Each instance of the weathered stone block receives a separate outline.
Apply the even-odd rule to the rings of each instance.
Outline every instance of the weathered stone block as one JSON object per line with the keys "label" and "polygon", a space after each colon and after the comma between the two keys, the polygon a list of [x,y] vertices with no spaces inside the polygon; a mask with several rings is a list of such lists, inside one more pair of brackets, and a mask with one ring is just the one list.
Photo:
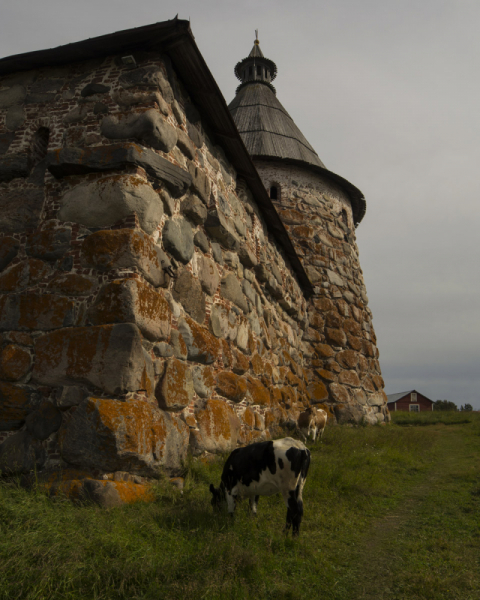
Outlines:
{"label": "weathered stone block", "polygon": [[40,469],[43,465],[45,461],[45,450],[33,437],[29,432],[24,430],[16,433],[8,437],[0,446],[0,472],[7,475],[22,474],[28,473],[35,469]]}
{"label": "weathered stone block", "polygon": [[327,327],[326,326],[325,331],[326,339],[333,345],[343,347],[347,344],[347,337],[344,331],[340,329],[335,329]]}
{"label": "weathered stone block", "polygon": [[329,390],[331,398],[336,402],[342,404],[348,404],[350,400],[349,393],[345,387],[338,383],[334,382],[329,385]]}
{"label": "weathered stone block", "polygon": [[0,91],[0,109],[7,108],[17,104],[21,104],[25,100],[26,96],[26,89],[23,85],[15,84],[8,88]]}
{"label": "weathered stone block", "polygon": [[192,449],[195,454],[199,454],[205,451],[216,453],[224,453],[233,450],[236,446],[241,424],[238,418],[233,410],[225,401],[216,399],[210,399],[203,410],[196,411],[196,417],[199,430],[198,435],[194,434],[191,440]]}
{"label": "weathered stone block", "polygon": [[35,345],[36,358],[32,378],[38,383],[48,385],[69,385],[80,383],[94,386],[110,394],[118,394],[145,389],[145,377],[146,367],[139,330],[134,324],[120,324],[91,327],[80,327],[64,329],[47,334],[37,339]]}
{"label": "weathered stone block", "polygon": [[199,397],[204,398],[209,397],[211,394],[215,385],[215,379],[212,367],[204,367],[200,365],[194,365],[192,368],[193,378],[193,382],[195,391]]}
{"label": "weathered stone block", "polygon": [[141,400],[131,400],[127,402],[90,397],[81,403],[75,411],[70,420],[61,426],[58,436],[62,458],[74,466],[104,470],[108,472],[125,471],[148,477],[159,477],[164,469],[170,472],[179,471],[186,456],[188,440],[188,426],[174,415],[165,412]]}
{"label": "weathered stone block", "polygon": [[103,119],[101,126],[101,134],[110,139],[121,139],[138,140],[146,145],[166,153],[170,152],[175,146],[177,142],[177,134],[176,129],[169,124],[156,109],[151,109],[139,114],[131,114],[121,119],[114,116],[108,116]]}
{"label": "weathered stone block", "polygon": [[18,386],[8,383],[0,381],[0,431],[5,431],[16,430],[22,426],[26,417],[40,401],[40,397],[37,391],[33,387],[25,386]]}
{"label": "weathered stone block", "polygon": [[[104,508],[111,508],[140,501],[145,502],[153,502],[155,498],[150,486],[136,483],[129,481],[120,481],[98,480],[87,478],[79,482],[81,488],[77,492],[72,499],[78,498],[84,500],[91,501]],[[64,488],[69,488],[68,484],[73,482],[65,481],[61,487],[60,491],[64,492]],[[71,496],[67,493],[67,497]]]}
{"label": "weathered stone block", "polygon": [[258,262],[256,256],[254,252],[246,243],[242,243],[239,248],[238,253],[239,258],[241,263],[247,268],[252,268],[257,266]]}
{"label": "weathered stone block", "polygon": [[208,295],[213,296],[217,290],[219,284],[220,278],[218,271],[213,260],[203,256],[198,256],[198,277],[202,288]]}
{"label": "weathered stone block", "polygon": [[58,292],[64,295],[71,296],[79,296],[90,295],[97,286],[97,282],[85,276],[72,273],[65,274],[60,274],[48,283],[48,289],[53,292]]}
{"label": "weathered stone block", "polygon": [[218,394],[235,402],[240,402],[245,398],[247,391],[247,381],[234,373],[226,371],[222,371],[217,375],[216,382],[216,390]]}
{"label": "weathered stone block", "polygon": [[318,382],[312,382],[307,388],[307,392],[310,399],[311,404],[316,404],[322,402],[328,398],[328,392],[325,386],[322,382],[316,381]]}
{"label": "weathered stone block", "polygon": [[251,404],[255,405],[266,406],[270,406],[271,402],[270,392],[261,382],[261,381],[251,376],[247,376],[247,384],[248,398]]}
{"label": "weathered stone block", "polygon": [[171,358],[166,360],[166,366],[164,376],[157,386],[156,391],[156,397],[160,407],[164,410],[172,411],[181,410],[188,406],[192,399],[195,391],[191,366],[175,358]]}
{"label": "weathered stone block", "polygon": [[186,269],[182,269],[176,278],[172,293],[175,300],[180,303],[188,314],[199,323],[203,324],[206,314],[206,307],[205,296],[202,290],[200,282]]}
{"label": "weathered stone block", "polygon": [[179,319],[178,327],[187,347],[188,359],[197,362],[204,364],[212,364],[217,358],[221,350],[220,342],[210,333],[204,328],[200,326],[191,319],[187,317]]}
{"label": "weathered stone block", "polygon": [[42,229],[36,231],[27,237],[26,251],[28,255],[41,259],[49,261],[53,261],[60,258],[70,249],[71,235],[71,227],[60,226],[54,221],[43,224]]}
{"label": "weathered stone block", "polygon": [[112,281],[102,287],[93,306],[88,310],[88,317],[93,325],[102,325],[110,323],[133,323],[137,325],[143,336],[152,341],[166,340],[170,336],[171,322],[171,312],[167,301],[160,292],[156,291],[144,282],[134,279],[125,279]]}
{"label": "weathered stone block", "polygon": [[12,233],[22,233],[27,229],[37,228],[44,200],[44,192],[43,188],[29,188],[27,189],[19,188],[8,191],[2,191],[0,198],[0,230],[7,234]]}
{"label": "weathered stone block", "polygon": [[200,230],[195,233],[194,240],[194,244],[203,251],[201,252],[208,253],[210,249],[210,248],[208,239],[204,232]]}
{"label": "weathered stone block", "polygon": [[96,232],[84,239],[82,250],[82,264],[87,267],[91,267],[101,270],[107,270],[119,268],[137,268],[144,277],[156,287],[163,285],[165,280],[162,262],[166,258],[162,250],[141,230],[120,229],[122,230],[109,230]]}
{"label": "weathered stone block", "polygon": [[338,379],[339,383],[350,386],[355,387],[359,387],[361,384],[358,376],[356,372],[352,370],[346,370],[339,373]]}
{"label": "weathered stone block", "polygon": [[357,366],[359,357],[358,353],[352,350],[344,350],[336,354],[336,359],[341,366],[348,369],[353,369]]}
{"label": "weathered stone block", "polygon": [[334,407],[335,414],[338,424],[343,424],[348,423],[359,424],[363,422],[364,416],[362,409],[359,406],[351,405],[340,404]]}
{"label": "weathered stone block", "polygon": [[199,198],[192,194],[188,198],[181,203],[181,213],[188,219],[196,225],[203,224],[207,217],[207,209],[204,205]]}
{"label": "weathered stone block", "polygon": [[194,245],[193,241],[194,235],[191,225],[183,218],[169,219],[165,224],[162,234],[162,239],[165,250],[173,255],[177,259],[186,264],[191,260],[194,250]]}
{"label": "weathered stone block", "polygon": [[208,215],[205,224],[205,228],[208,234],[226,248],[230,250],[236,250],[240,247],[240,242],[237,236],[232,230],[232,224],[227,219],[220,209],[215,208],[208,211]]}
{"label": "weathered stone block", "polygon": [[30,258],[11,266],[0,275],[0,292],[8,292],[19,291],[42,280],[45,276],[49,274],[51,270],[49,266],[41,260]]}
{"label": "weathered stone block", "polygon": [[123,73],[119,79],[120,85],[127,89],[133,87],[138,88],[156,88],[160,90],[166,102],[171,103],[174,99],[174,95],[170,84],[161,69],[154,65],[134,69]]}
{"label": "weathered stone block", "polygon": [[242,309],[245,314],[248,314],[249,308],[247,301],[243,293],[238,279],[233,274],[229,274],[224,278],[222,279],[220,289],[220,295],[224,298],[232,302]]}
{"label": "weathered stone block", "polygon": [[163,206],[158,195],[144,178],[134,175],[114,175],[116,176],[105,177],[89,183],[82,183],[67,192],[62,199],[62,207],[59,212],[59,219],[81,224],[87,227],[95,227],[110,226],[131,214],[136,213],[142,228],[148,235],[155,231],[163,215]]}
{"label": "weathered stone block", "polygon": [[0,378],[9,381],[17,381],[25,376],[28,372],[32,363],[32,359],[28,351],[14,344],[9,344],[3,347],[0,352]]}
{"label": "weathered stone block", "polygon": [[48,152],[47,157],[48,170],[58,179],[66,176],[109,171],[121,171],[130,166],[142,167],[149,175],[164,182],[173,196],[178,197],[182,196],[190,185],[192,180],[191,174],[150,149],[126,142],[104,146],[96,146],[84,148],[71,147],[59,148]]}
{"label": "weathered stone block", "polygon": [[16,178],[24,178],[29,175],[31,168],[31,161],[30,154],[26,152],[19,152],[21,153],[7,154],[0,156],[0,182],[6,183]]}
{"label": "weathered stone block", "polygon": [[210,329],[215,336],[221,338],[229,339],[233,341],[236,339],[238,329],[236,316],[231,310],[224,306],[216,303],[212,306],[209,323]]}
{"label": "weathered stone block", "polygon": [[16,257],[20,245],[19,241],[14,238],[7,236],[0,238],[0,271],[6,268],[11,261]]}
{"label": "weathered stone block", "polygon": [[29,414],[26,418],[26,424],[27,430],[31,433],[33,437],[39,440],[46,440],[50,435],[58,430],[62,422],[62,414],[50,401],[44,400],[38,408]]}
{"label": "weathered stone block", "polygon": [[17,294],[0,296],[0,331],[19,330],[48,330],[72,326],[74,322],[74,302],[66,298],[52,294],[37,294],[32,293],[23,295]]}
{"label": "weathered stone block", "polygon": [[196,154],[195,147],[190,139],[184,131],[178,128],[177,133],[177,146],[181,151],[188,159],[193,160]]}

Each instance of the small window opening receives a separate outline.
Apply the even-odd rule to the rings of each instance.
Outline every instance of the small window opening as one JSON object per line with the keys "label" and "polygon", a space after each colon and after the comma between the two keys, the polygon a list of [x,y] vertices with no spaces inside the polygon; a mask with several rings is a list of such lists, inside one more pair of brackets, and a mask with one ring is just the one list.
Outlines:
{"label": "small window opening", "polygon": [[279,191],[277,186],[276,185],[272,185],[270,188],[270,198],[273,200],[278,200],[279,198]]}
{"label": "small window opening", "polygon": [[417,393],[413,392],[411,394],[411,402],[417,402]]}
{"label": "small window opening", "polygon": [[257,66],[257,76],[260,77],[261,77],[261,73],[262,75],[261,70],[262,72],[261,66]]}
{"label": "small window opening", "polygon": [[409,407],[409,412],[420,412],[420,409],[419,404],[410,404]]}
{"label": "small window opening", "polygon": [[342,209],[341,217],[342,221],[347,227],[349,226],[348,221],[348,217],[347,213],[345,209]]}
{"label": "small window opening", "polygon": [[252,76],[253,74],[253,69],[250,65],[249,70],[249,76]]}
{"label": "small window opening", "polygon": [[49,129],[45,127],[40,127],[36,132],[33,137],[30,149],[30,152],[32,168],[39,164],[46,156],[47,154],[49,139]]}

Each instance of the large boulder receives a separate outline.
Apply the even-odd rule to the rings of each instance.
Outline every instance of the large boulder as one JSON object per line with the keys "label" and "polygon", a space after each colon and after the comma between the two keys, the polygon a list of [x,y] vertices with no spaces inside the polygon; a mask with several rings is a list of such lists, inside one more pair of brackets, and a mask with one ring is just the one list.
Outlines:
{"label": "large boulder", "polygon": [[226,401],[218,399],[210,399],[206,404],[204,408],[196,411],[196,416],[198,427],[198,431],[192,431],[190,443],[195,454],[199,454],[205,451],[215,453],[225,453],[232,450],[236,447],[241,425],[240,421],[232,408]]}
{"label": "large boulder", "polygon": [[130,114],[125,117],[120,118],[113,116],[108,116],[103,119],[101,127],[101,134],[110,139],[130,139],[137,140],[144,143],[145,145],[167,153],[174,148],[177,142],[177,133],[175,128],[171,126],[161,114],[156,109],[151,109],[139,114]]}
{"label": "large boulder", "polygon": [[162,379],[157,386],[156,391],[156,395],[160,408],[171,411],[184,409],[192,400],[195,392],[193,378],[192,369],[190,365],[173,357],[166,360],[165,372]]}
{"label": "large boulder", "polygon": [[27,227],[32,229],[38,226],[44,201],[44,188],[30,188],[27,190],[22,187],[9,190],[2,190],[0,197],[0,231],[7,233],[23,233]]}
{"label": "large boulder", "polygon": [[0,446],[0,472],[7,475],[20,474],[24,474],[36,469],[40,469],[45,462],[45,449],[33,437],[28,431],[24,430],[16,433],[8,437]]}
{"label": "large boulder", "polygon": [[23,425],[27,416],[36,406],[40,401],[40,396],[35,388],[28,386],[18,386],[6,382],[0,381],[0,431],[10,431],[18,429]]}
{"label": "large boulder", "polygon": [[165,250],[171,253],[178,260],[185,264],[191,260],[194,252],[194,235],[191,225],[183,218],[169,219],[165,224],[162,234],[162,239]]}
{"label": "large boulder", "polygon": [[182,336],[187,348],[187,355],[189,360],[205,364],[213,364],[219,355],[221,350],[220,342],[207,330],[188,317],[179,319],[178,328]]}
{"label": "large boulder", "polygon": [[181,304],[186,312],[199,323],[203,324],[206,314],[206,306],[205,295],[202,290],[200,282],[186,269],[182,269],[177,275],[174,286],[172,290],[173,299]]}
{"label": "large boulder", "polygon": [[60,428],[58,436],[62,458],[73,465],[84,468],[100,469],[108,472],[125,471],[148,477],[159,477],[164,469],[171,473],[179,472],[187,453],[188,439],[188,426],[179,418],[163,411],[141,400],[131,400],[127,402],[89,397],[80,404],[73,414],[71,419]]}
{"label": "large boulder", "polygon": [[170,336],[171,322],[171,313],[168,302],[161,293],[154,290],[148,284],[136,279],[124,279],[110,282],[102,287],[93,306],[88,310],[88,316],[93,325],[99,325],[114,323],[133,323],[137,325],[143,336],[152,341],[166,340]]}
{"label": "large boulder", "polygon": [[105,230],[96,232],[85,238],[82,248],[82,264],[87,267],[103,270],[130,268],[136,268],[154,287],[163,286],[165,279],[163,268],[169,265],[168,259],[163,251],[141,230],[120,229],[116,230]]}
{"label": "large boulder", "polygon": [[73,385],[77,383],[93,386],[110,394],[118,394],[146,389],[147,366],[142,346],[140,332],[134,324],[117,324],[91,327],[75,327],[52,332],[36,339],[35,352],[36,357],[32,377],[35,382],[46,385]]}
{"label": "large boulder", "polygon": [[107,227],[134,213],[137,215],[141,227],[146,233],[151,234],[157,229],[163,215],[163,205],[159,196],[144,178],[137,175],[117,175],[105,177],[88,183],[81,183],[65,193],[61,201],[62,206],[58,214],[60,220],[82,224],[87,227]]}
{"label": "large boulder", "polygon": [[53,294],[44,294],[31,293],[27,294],[0,295],[0,331],[21,330],[48,330],[72,326],[74,322],[74,302],[67,298]]}

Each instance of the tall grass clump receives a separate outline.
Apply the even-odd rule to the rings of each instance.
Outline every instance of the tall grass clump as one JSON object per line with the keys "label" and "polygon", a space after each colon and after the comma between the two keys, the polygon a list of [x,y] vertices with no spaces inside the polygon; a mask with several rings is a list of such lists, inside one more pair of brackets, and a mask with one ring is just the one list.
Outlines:
{"label": "tall grass clump", "polygon": [[442,424],[448,425],[473,423],[480,420],[480,414],[472,412],[448,411],[437,410],[435,411],[416,412],[396,411],[391,412],[392,422],[397,425],[413,425],[420,426]]}

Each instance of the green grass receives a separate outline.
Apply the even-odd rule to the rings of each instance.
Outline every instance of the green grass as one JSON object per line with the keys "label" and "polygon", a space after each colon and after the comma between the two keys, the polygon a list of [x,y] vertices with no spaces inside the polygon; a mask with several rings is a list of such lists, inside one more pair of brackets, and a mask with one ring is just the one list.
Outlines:
{"label": "green grass", "polygon": [[413,425],[418,426],[433,425],[441,423],[445,425],[472,423],[480,418],[475,412],[452,411],[429,411],[416,413],[412,412],[399,411],[395,411],[391,413],[393,423],[399,425]]}
{"label": "green grass", "polygon": [[361,598],[410,600],[480,599],[480,415],[473,414],[470,423],[421,427],[329,427],[321,443],[312,447],[312,465],[304,492],[305,515],[299,539],[283,536],[286,510],[280,497],[260,498],[257,519],[249,514],[247,501],[239,505],[235,520],[212,514],[208,484],[219,481],[223,461],[206,464],[192,460],[187,466],[186,486],[183,495],[167,483],[159,483],[154,504],[139,504],[106,510],[90,505],[76,506],[65,500],[51,501],[40,492],[28,492],[11,483],[0,484],[0,599],[130,599],[309,599],[356,600]]}

